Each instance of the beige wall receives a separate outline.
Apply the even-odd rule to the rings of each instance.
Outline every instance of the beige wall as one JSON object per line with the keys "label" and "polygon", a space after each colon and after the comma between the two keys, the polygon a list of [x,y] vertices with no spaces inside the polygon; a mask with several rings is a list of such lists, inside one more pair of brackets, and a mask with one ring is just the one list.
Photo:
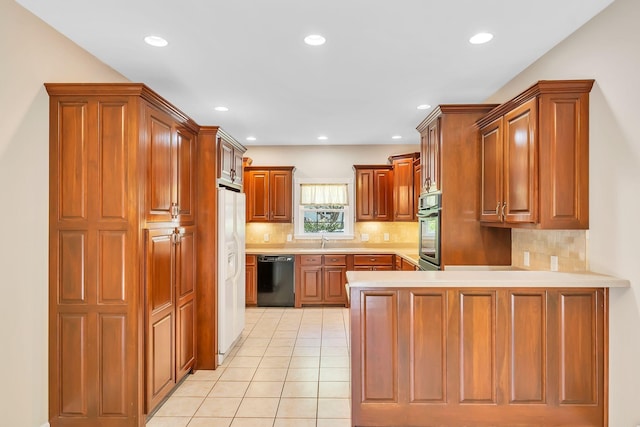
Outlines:
{"label": "beige wall", "polygon": [[640,118],[640,80],[637,75],[640,68],[640,2],[636,0],[616,0],[613,4],[515,78],[487,101],[500,102],[507,100],[540,79],[594,78],[596,82],[590,96],[590,229],[588,233],[588,261],[591,270],[631,280],[631,289],[612,290],[610,294],[610,374],[609,425],[613,427],[632,427],[640,424],[640,261],[638,257],[640,197],[640,134],[637,129]]}
{"label": "beige wall", "polygon": [[3,243],[0,247],[0,282],[2,293],[2,321],[0,325],[0,379],[0,425],[15,427],[39,427],[48,420],[48,329],[48,278],[48,98],[43,82],[126,81],[126,79],[36,18],[12,0],[0,0],[0,177],[0,218]]}
{"label": "beige wall", "polygon": [[296,166],[295,175],[298,178],[333,178],[354,177],[353,164],[387,164],[389,155],[420,152],[419,141],[419,135],[416,130],[414,139],[416,144],[339,146],[333,145],[303,146],[249,146],[245,156],[252,158],[255,166]]}

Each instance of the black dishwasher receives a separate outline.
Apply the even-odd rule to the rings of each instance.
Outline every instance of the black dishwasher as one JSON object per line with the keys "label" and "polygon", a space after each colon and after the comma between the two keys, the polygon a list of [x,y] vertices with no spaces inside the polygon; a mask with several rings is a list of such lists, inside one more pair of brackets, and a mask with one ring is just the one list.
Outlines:
{"label": "black dishwasher", "polygon": [[294,255],[259,255],[257,258],[257,306],[262,307],[294,307]]}

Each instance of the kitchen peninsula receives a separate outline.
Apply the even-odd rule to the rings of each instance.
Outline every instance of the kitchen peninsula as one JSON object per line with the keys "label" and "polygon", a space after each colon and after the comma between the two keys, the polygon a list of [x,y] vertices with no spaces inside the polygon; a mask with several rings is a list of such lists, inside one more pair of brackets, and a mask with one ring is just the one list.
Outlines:
{"label": "kitchen peninsula", "polygon": [[468,426],[506,426],[561,425],[606,426],[608,399],[608,288],[630,286],[629,281],[591,273],[564,273],[540,271],[491,271],[474,269],[465,271],[385,272],[347,272],[351,309],[352,426]]}

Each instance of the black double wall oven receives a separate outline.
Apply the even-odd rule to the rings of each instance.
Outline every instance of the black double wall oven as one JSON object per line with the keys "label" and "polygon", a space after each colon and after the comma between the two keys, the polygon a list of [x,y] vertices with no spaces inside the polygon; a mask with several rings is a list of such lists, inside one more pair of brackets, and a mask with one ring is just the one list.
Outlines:
{"label": "black double wall oven", "polygon": [[419,264],[422,270],[441,270],[441,193],[425,193],[420,196],[418,213],[419,229]]}

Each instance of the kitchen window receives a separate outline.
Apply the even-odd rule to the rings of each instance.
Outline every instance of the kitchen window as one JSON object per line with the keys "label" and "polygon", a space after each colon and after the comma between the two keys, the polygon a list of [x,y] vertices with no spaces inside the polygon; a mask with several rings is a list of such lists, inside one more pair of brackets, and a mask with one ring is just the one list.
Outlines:
{"label": "kitchen window", "polygon": [[348,179],[341,180],[319,179],[295,179],[295,205],[298,209],[294,219],[295,229],[295,237],[298,239],[326,237],[330,239],[336,239],[353,238],[353,210],[351,202],[353,198],[353,181]]}

